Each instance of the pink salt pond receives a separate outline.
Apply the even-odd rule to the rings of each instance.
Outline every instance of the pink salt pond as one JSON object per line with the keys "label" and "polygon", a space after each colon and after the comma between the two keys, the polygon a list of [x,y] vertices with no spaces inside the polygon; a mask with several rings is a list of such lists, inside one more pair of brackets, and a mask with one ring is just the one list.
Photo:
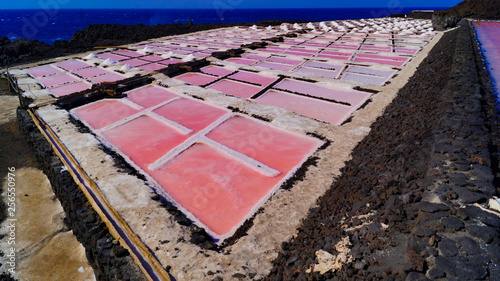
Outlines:
{"label": "pink salt pond", "polygon": [[128,60],[124,60],[120,62],[120,63],[129,65],[133,67],[136,67],[144,65],[149,63],[149,62],[139,59],[130,59]]}
{"label": "pink salt pond", "polygon": [[269,90],[261,96],[256,99],[257,102],[285,109],[302,115],[333,124],[339,125],[351,115],[356,109],[353,107],[302,96],[291,94],[285,92],[273,90]]}
{"label": "pink salt pond", "polygon": [[229,151],[224,151],[203,143],[197,143],[155,171],[149,171],[171,197],[203,224],[216,236],[224,237],[231,234],[249,217],[257,210],[279,185],[289,172],[303,162],[311,152],[317,148],[319,142],[312,139],[295,135],[272,127],[260,122],[237,116],[229,119],[214,129],[207,137],[225,146],[273,168],[279,172],[277,176],[269,177],[250,167],[237,157],[231,155]]}
{"label": "pink salt pond", "polygon": [[196,132],[200,131],[224,115],[229,112],[226,110],[211,106],[205,103],[191,99],[181,98],[173,101],[154,110],[153,112]]}
{"label": "pink salt pond", "polygon": [[95,67],[89,67],[91,68],[86,68],[78,70],[71,72],[81,77],[86,78],[92,77],[109,73],[109,72],[101,68]]}
{"label": "pink salt pond", "polygon": [[228,77],[229,78],[241,81],[255,84],[263,86],[267,86],[277,80],[277,77],[271,77],[262,75],[255,73],[243,71],[240,71]]}
{"label": "pink salt pond", "polygon": [[353,60],[353,61],[360,62],[369,62],[382,64],[396,66],[403,66],[410,58],[406,57],[388,56],[378,55],[368,54],[364,54],[358,53]]}
{"label": "pink salt pond", "polygon": [[134,51],[126,50],[120,50],[118,51],[114,51],[113,53],[118,55],[123,56],[135,58],[140,57],[145,55],[138,53]]}
{"label": "pink salt pond", "polygon": [[76,81],[78,78],[74,76],[67,73],[61,73],[63,74],[59,74],[50,76],[41,77],[37,78],[45,87],[52,87],[52,86],[64,84]]}
{"label": "pink salt pond", "polygon": [[224,76],[228,75],[234,72],[234,71],[223,67],[210,65],[211,66],[209,66],[202,68],[201,67],[201,72],[221,77]]}
{"label": "pink salt pond", "polygon": [[262,90],[262,87],[257,86],[246,83],[224,79],[217,82],[207,87],[207,89],[213,89],[227,94],[244,98],[250,98]]}
{"label": "pink salt pond", "polygon": [[167,90],[167,89],[161,87],[150,85],[143,87],[124,93],[128,96],[126,99],[139,105],[146,108],[154,106],[166,101],[171,100],[175,98],[179,98],[180,96]]}
{"label": "pink salt pond", "polygon": [[138,68],[145,71],[156,71],[168,67],[162,64],[154,63],[150,63],[152,64],[148,64],[140,66]]}
{"label": "pink salt pond", "polygon": [[330,70],[314,68],[305,67],[301,67],[296,69],[295,68],[294,72],[299,73],[311,75],[321,77],[334,79],[338,79],[339,76],[341,71],[341,67],[337,70]]}
{"label": "pink salt pond", "polygon": [[205,85],[218,79],[220,78],[200,73],[190,72],[191,73],[187,73],[174,77],[174,78],[188,83],[191,84],[200,86]]}
{"label": "pink salt pond", "polygon": [[266,60],[266,61],[287,64],[296,66],[302,63],[304,61],[302,60],[296,60],[285,58],[273,56],[267,59]]}
{"label": "pink salt pond", "polygon": [[322,98],[334,101],[341,103],[347,103],[352,106],[356,108],[362,105],[368,98],[370,94],[364,92],[352,90],[341,90],[322,86],[307,82],[297,81],[286,79],[279,83],[274,86],[275,88],[290,91],[309,96],[313,97]]}
{"label": "pink salt pond", "polygon": [[99,57],[106,60],[107,59],[112,59],[118,62],[119,61],[126,60],[124,59],[129,59],[129,57],[119,55],[111,53],[101,53],[103,54],[98,54],[98,58]]}
{"label": "pink salt pond", "polygon": [[143,169],[147,169],[148,166],[173,148],[186,140],[188,136],[181,133],[159,120],[153,117],[145,115],[139,117],[104,132],[103,137],[128,157],[136,164]]}
{"label": "pink salt pond", "polygon": [[101,129],[116,122],[126,118],[139,112],[140,110],[139,108],[127,103],[122,100],[112,99],[105,99],[84,106],[73,109],[72,112],[76,114],[81,119],[85,121],[91,128],[96,129]]}
{"label": "pink salt pond", "polygon": [[114,73],[111,73],[107,74],[91,78],[87,79],[94,83],[98,83],[97,84],[105,82],[116,82],[122,80],[123,80],[127,77]]}
{"label": "pink salt pond", "polygon": [[63,72],[62,70],[58,68],[53,65],[45,65],[41,66],[32,68],[26,69],[26,71],[36,78],[36,77],[40,77],[54,74]]}
{"label": "pink salt pond", "polygon": [[78,60],[68,60],[55,64],[58,66],[69,71],[70,71],[83,68],[90,67],[90,65],[82,61]]}
{"label": "pink salt pond", "polygon": [[255,65],[256,66],[277,70],[286,71],[290,71],[295,67],[293,66],[279,63],[267,62],[262,62]]}
{"label": "pink salt pond", "polygon": [[68,95],[86,90],[91,88],[92,85],[87,82],[81,81],[79,82],[78,82],[61,86],[52,88],[51,87],[50,92],[57,97],[65,96]]}

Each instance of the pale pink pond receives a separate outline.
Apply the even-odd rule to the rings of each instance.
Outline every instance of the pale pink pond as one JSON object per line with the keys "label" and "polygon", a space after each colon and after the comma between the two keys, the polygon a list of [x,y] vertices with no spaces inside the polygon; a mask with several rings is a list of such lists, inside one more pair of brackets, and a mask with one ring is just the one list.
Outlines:
{"label": "pale pink pond", "polygon": [[393,70],[382,70],[374,69],[369,67],[349,66],[347,70],[349,72],[365,74],[374,75],[385,77],[388,77],[392,75],[397,71]]}
{"label": "pale pink pond", "polygon": [[200,131],[227,113],[229,111],[209,105],[203,102],[191,99],[181,98],[156,109],[153,112],[177,123],[196,132]]}
{"label": "pale pink pond", "polygon": [[221,236],[233,232],[249,215],[253,214],[255,205],[272,190],[275,185],[280,181],[281,177],[267,177],[252,169],[242,162],[219,150],[206,144],[199,143],[194,145],[176,157],[174,161],[169,162],[156,171],[148,171],[172,198],[214,233]]}
{"label": "pale pink pond", "polygon": [[313,68],[305,67],[301,67],[299,68],[294,70],[293,72],[307,74],[326,78],[337,79],[339,76],[341,71],[341,67],[337,70],[332,71],[332,70]]}
{"label": "pale pink pond", "polygon": [[88,68],[72,71],[72,73],[76,74],[84,78],[87,78],[105,74],[109,73],[109,72],[101,68],[95,67],[92,67]]}
{"label": "pale pink pond", "polygon": [[267,62],[262,62],[255,65],[256,66],[272,69],[277,70],[288,71],[290,71],[295,67],[293,66],[277,63]]}
{"label": "pale pink pond", "polygon": [[302,60],[297,60],[285,58],[273,56],[267,59],[266,60],[266,61],[271,62],[275,62],[280,63],[287,64],[291,65],[296,66],[302,63],[304,61]]}
{"label": "pale pink pond", "polygon": [[340,102],[345,102],[351,105],[356,108],[362,105],[368,98],[370,94],[364,92],[352,90],[344,90],[329,88],[312,83],[308,82],[297,81],[286,79],[279,83],[274,86],[275,88],[290,91],[315,97],[324,98],[335,101]]}
{"label": "pale pink pond", "polygon": [[357,82],[367,84],[381,86],[387,81],[387,77],[382,77],[366,75],[353,73],[347,73],[343,76],[342,80]]}
{"label": "pale pink pond", "polygon": [[78,80],[78,78],[74,76],[67,73],[61,73],[63,74],[51,75],[53,76],[40,77],[36,78],[46,87],[50,87],[71,82]]}
{"label": "pale pink pond", "polygon": [[291,94],[284,92],[273,90],[271,90],[254,100],[260,103],[274,106],[295,112],[299,114],[330,123],[340,125],[343,121],[349,117],[351,113],[355,111],[355,108],[348,106],[297,95]]}
{"label": "pale pink pond", "polygon": [[137,67],[145,71],[156,71],[167,67],[167,66],[162,64],[156,63],[150,63],[152,64],[148,64]]}
{"label": "pale pink pond", "polygon": [[333,64],[321,62],[313,61],[309,61],[304,64],[304,66],[319,68],[328,69],[334,70],[341,69],[345,66],[341,64]]}
{"label": "pale pink pond", "polygon": [[141,60],[143,60],[151,62],[157,62],[163,60],[164,60],[166,59],[160,56],[154,55],[148,55],[150,56],[141,57]]}
{"label": "pale pink pond", "polygon": [[204,74],[200,73],[190,72],[174,77],[174,78],[191,84],[200,86],[203,85],[210,83],[220,78],[209,75]]}
{"label": "pale pink pond", "polygon": [[410,58],[406,57],[388,56],[369,54],[364,54],[358,53],[353,60],[353,61],[360,62],[370,62],[389,65],[396,66],[403,66],[406,62],[410,60]]}
{"label": "pale pink pond", "polygon": [[133,67],[137,67],[143,65],[148,64],[149,62],[139,59],[131,59],[129,60],[124,60],[120,62],[120,63],[129,65]]}
{"label": "pale pink pond", "polygon": [[241,58],[230,58],[225,60],[227,61],[239,64],[247,65],[251,65],[257,62],[256,60]]}
{"label": "pale pink pond", "polygon": [[103,132],[103,136],[123,153],[129,157],[133,162],[143,169],[147,169],[147,167],[173,148],[186,140],[189,136],[180,133],[175,129],[167,125],[163,122],[150,116],[144,115],[111,129]]}
{"label": "pale pink pond", "polygon": [[240,71],[228,77],[229,78],[241,81],[257,84],[263,86],[267,86],[277,80],[277,77],[271,77],[262,75],[255,73],[243,71]]}
{"label": "pale pink pond", "polygon": [[228,75],[234,72],[234,71],[223,67],[210,65],[210,66],[205,67],[200,69],[203,73],[209,74],[221,77],[224,76]]}
{"label": "pale pink pond", "polygon": [[258,207],[264,203],[262,200],[270,195],[287,174],[291,170],[302,163],[313,150],[319,145],[317,141],[285,132],[262,123],[243,117],[236,116],[231,118],[217,127],[206,136],[229,148],[233,149],[278,171],[279,175],[271,177],[264,175],[248,166],[241,161],[223,151],[206,144],[198,143],[192,146],[156,171],[149,171],[162,186],[170,196],[214,233],[221,236],[232,233],[247,218],[253,214]]}
{"label": "pale pink pond", "polygon": [[392,47],[388,46],[378,46],[364,45],[362,46],[361,46],[360,50],[369,51],[375,51],[386,52],[390,52],[392,51]]}
{"label": "pale pink pond", "polygon": [[308,57],[312,56],[317,52],[309,52],[301,50],[289,50],[284,52],[283,53],[283,54],[292,55]]}
{"label": "pale pink pond", "polygon": [[328,48],[344,49],[353,50],[357,50],[359,47],[359,45],[344,44],[340,43],[332,43]]}
{"label": "pale pink pond", "polygon": [[25,70],[33,76],[35,77],[39,77],[43,76],[50,75],[62,72],[64,72],[60,69],[59,69],[53,65],[42,65],[44,66],[40,66],[27,69]]}
{"label": "pale pink pond", "polygon": [[144,56],[143,54],[138,53],[134,51],[126,50],[121,50],[117,51],[113,51],[114,54],[118,54],[118,55],[130,57],[134,58]]}
{"label": "pale pink pond", "polygon": [[126,79],[125,78],[124,76],[114,73],[109,73],[111,74],[108,74],[91,78],[89,78],[90,81],[94,83],[98,83],[109,82],[116,82],[122,80]]}
{"label": "pale pink pond", "polygon": [[255,60],[259,60],[259,61],[264,59],[268,57],[266,56],[262,56],[254,54],[241,54],[241,55],[242,58],[246,58]]}
{"label": "pale pink pond", "polygon": [[284,174],[293,168],[303,160],[305,155],[309,154],[319,143],[312,139],[306,138],[284,131],[273,128],[257,121],[251,120],[247,118],[237,116],[231,118],[223,123],[208,134],[207,137],[262,163]]}
{"label": "pale pink pond", "polygon": [[395,47],[395,52],[397,53],[410,54],[414,54],[418,53],[420,49],[414,48],[407,48],[399,47]]}
{"label": "pale pink pond", "polygon": [[55,64],[60,67],[69,71],[87,67],[90,67],[90,65],[82,61],[78,60],[69,60],[61,62]]}
{"label": "pale pink pond", "polygon": [[98,54],[98,58],[99,57],[103,59],[112,59],[118,62],[119,61],[126,60],[124,59],[129,59],[129,57],[119,55],[111,53],[101,53],[103,54]]}
{"label": "pale pink pond", "polygon": [[116,122],[139,112],[140,110],[128,104],[121,100],[115,99],[105,99],[84,106],[73,109],[72,111],[79,116],[79,118],[84,120],[91,128],[96,129],[100,129],[112,124]]}
{"label": "pale pink pond", "polygon": [[63,86],[51,88],[50,90],[55,96],[59,97],[68,95],[86,90],[91,88],[92,84],[89,83],[84,81],[80,81],[75,83],[63,85]]}
{"label": "pale pink pond", "polygon": [[179,59],[175,59],[169,58],[171,59],[164,60],[159,62],[160,64],[167,65],[167,66],[171,64],[182,63],[183,61]]}
{"label": "pale pink pond", "polygon": [[161,87],[151,85],[126,92],[124,93],[127,95],[127,99],[143,107],[148,108],[169,100],[180,97],[180,96]]}
{"label": "pale pink pond", "polygon": [[246,83],[235,81],[223,79],[223,80],[217,82],[207,87],[207,89],[213,89],[227,94],[244,98],[249,98],[253,96],[262,90],[262,87],[257,86]]}

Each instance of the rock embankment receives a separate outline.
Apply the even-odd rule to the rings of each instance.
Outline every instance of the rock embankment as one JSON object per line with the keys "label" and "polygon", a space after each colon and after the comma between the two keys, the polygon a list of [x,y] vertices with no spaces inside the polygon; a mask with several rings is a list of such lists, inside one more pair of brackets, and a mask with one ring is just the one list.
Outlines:
{"label": "rock embankment", "polygon": [[435,11],[432,16],[433,28],[440,31],[457,26],[458,22],[463,18],[486,19],[500,19],[500,1],[496,0],[466,0],[447,10]]}

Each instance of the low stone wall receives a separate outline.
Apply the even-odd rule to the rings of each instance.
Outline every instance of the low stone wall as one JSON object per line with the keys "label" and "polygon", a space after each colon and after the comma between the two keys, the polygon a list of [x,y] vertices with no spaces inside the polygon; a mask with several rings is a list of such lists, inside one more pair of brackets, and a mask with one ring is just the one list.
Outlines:
{"label": "low stone wall", "polygon": [[25,109],[17,108],[17,117],[19,125],[30,147],[51,183],[54,192],[60,201],[66,215],[65,223],[67,223],[77,238],[84,246],[86,250],[86,255],[95,273],[96,279],[100,281],[109,280],[146,280],[139,268],[134,262],[128,251],[119,245],[118,241],[114,239],[109,233],[104,223],[93,209],[85,196],[74,181],[69,172],[63,168],[63,163],[53,151],[51,146],[38,129]]}

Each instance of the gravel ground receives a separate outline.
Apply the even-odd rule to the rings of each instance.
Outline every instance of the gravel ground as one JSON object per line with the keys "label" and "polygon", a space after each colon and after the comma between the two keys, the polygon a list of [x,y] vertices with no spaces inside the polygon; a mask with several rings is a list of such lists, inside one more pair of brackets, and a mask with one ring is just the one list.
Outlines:
{"label": "gravel ground", "polygon": [[[320,200],[299,229],[294,239],[285,243],[272,271],[266,280],[425,280],[429,279],[458,280],[500,280],[500,217],[480,208],[487,205],[487,199],[499,193],[498,176],[498,133],[500,129],[491,91],[486,77],[475,57],[474,44],[468,23],[463,21],[460,28],[446,33],[384,113],[374,124],[369,135],[357,146],[339,178]],[[336,271],[316,272],[315,264],[324,264],[325,251],[341,262]]]}

